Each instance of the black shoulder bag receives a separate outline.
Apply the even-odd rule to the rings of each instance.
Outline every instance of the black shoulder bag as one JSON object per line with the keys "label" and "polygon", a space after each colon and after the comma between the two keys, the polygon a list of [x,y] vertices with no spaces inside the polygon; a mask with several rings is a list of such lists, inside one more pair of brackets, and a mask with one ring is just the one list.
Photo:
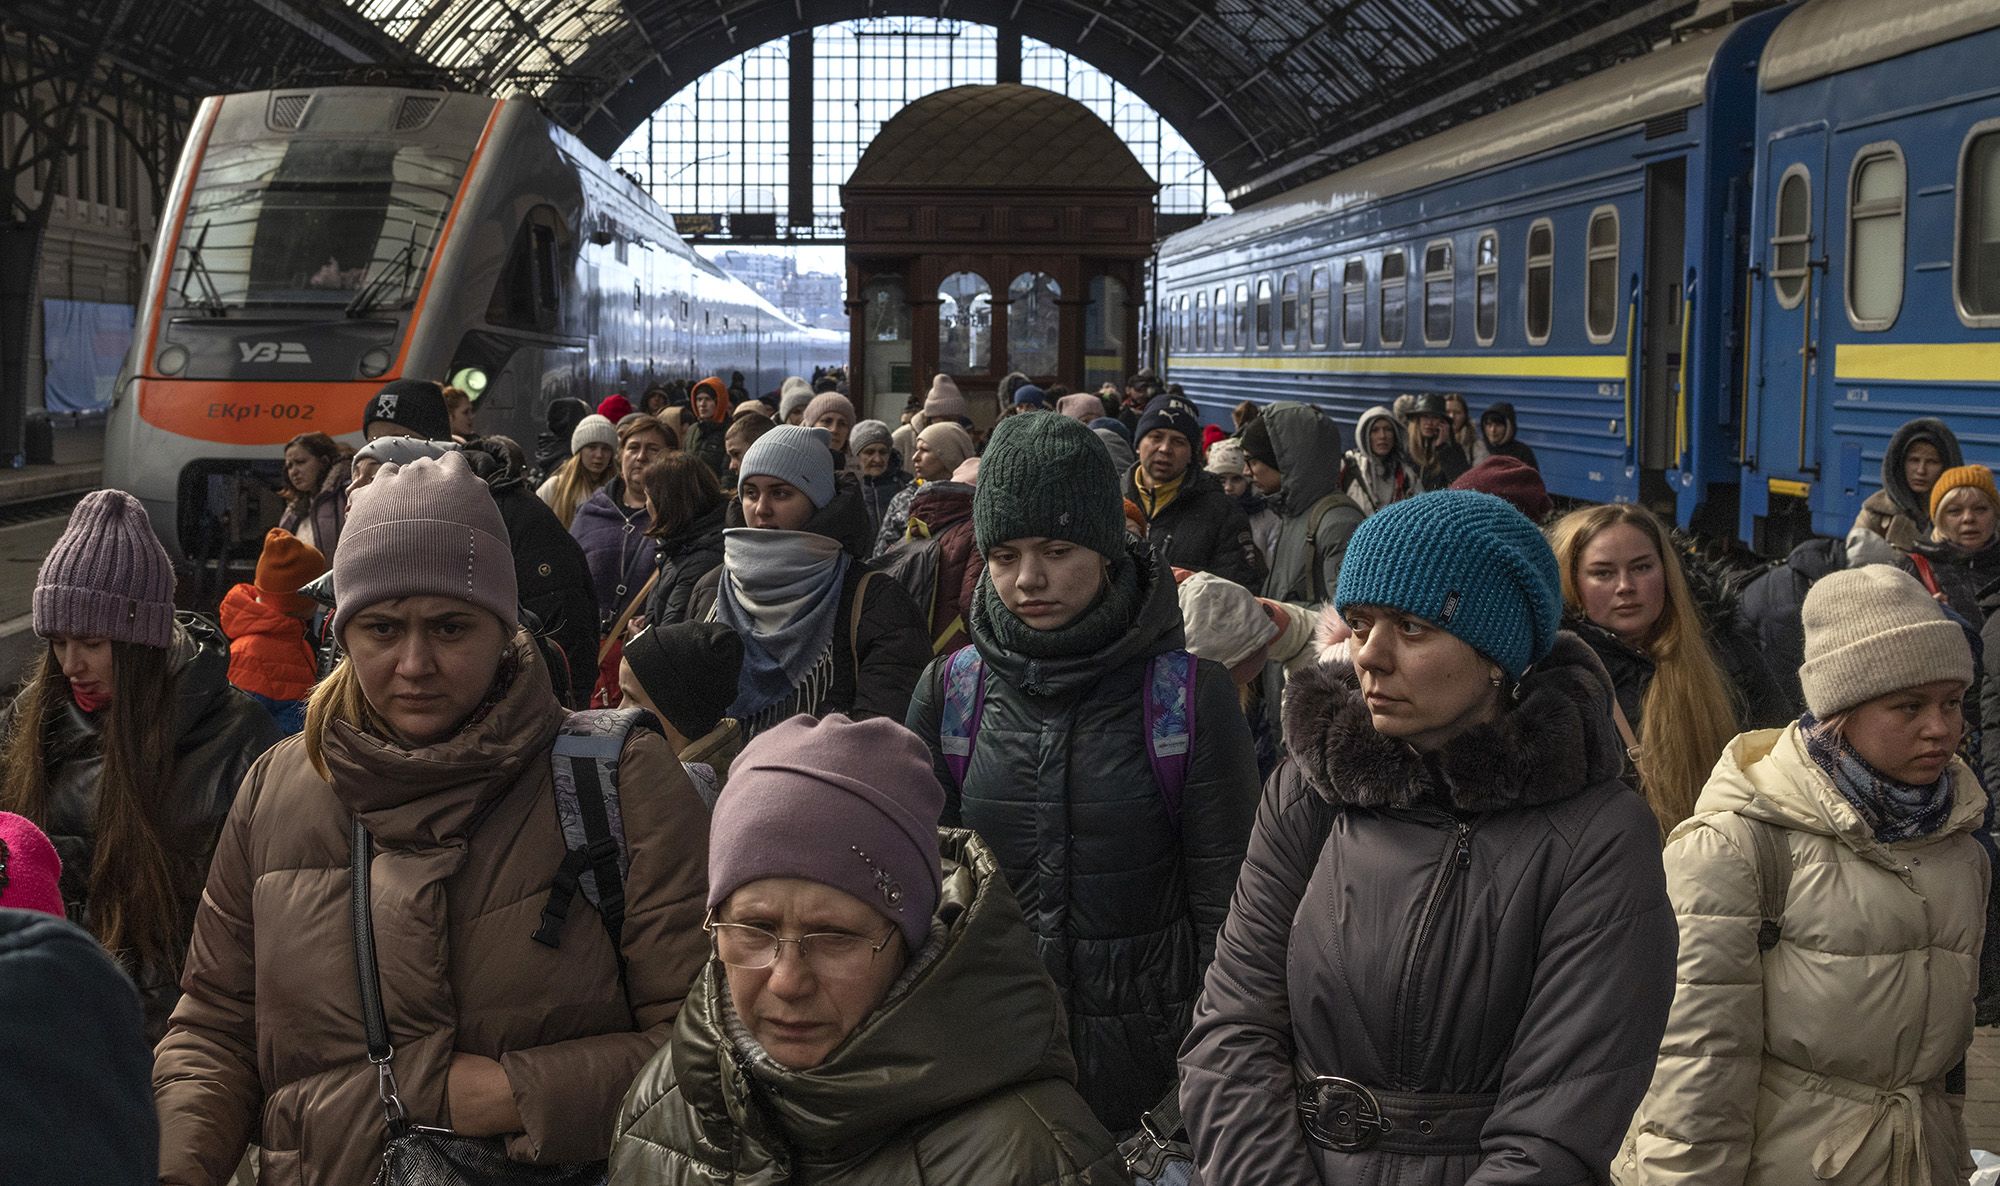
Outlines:
{"label": "black shoulder bag", "polygon": [[605,1186],[608,1171],[606,1161],[561,1166],[539,1166],[508,1159],[502,1138],[470,1138],[446,1130],[412,1123],[398,1095],[375,955],[370,894],[371,838],[359,819],[352,824],[351,838],[353,939],[369,1061],[375,1066],[389,1138],[374,1186]]}

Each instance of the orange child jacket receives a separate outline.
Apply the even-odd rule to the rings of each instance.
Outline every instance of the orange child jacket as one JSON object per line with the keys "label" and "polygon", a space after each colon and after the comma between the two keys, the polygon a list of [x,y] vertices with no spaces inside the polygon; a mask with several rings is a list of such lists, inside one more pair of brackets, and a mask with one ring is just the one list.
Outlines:
{"label": "orange child jacket", "polygon": [[302,623],[258,599],[258,591],[250,583],[240,583],[229,591],[220,605],[220,620],[224,632],[231,640],[228,679],[237,688],[276,700],[287,701],[305,698],[316,681],[316,663]]}

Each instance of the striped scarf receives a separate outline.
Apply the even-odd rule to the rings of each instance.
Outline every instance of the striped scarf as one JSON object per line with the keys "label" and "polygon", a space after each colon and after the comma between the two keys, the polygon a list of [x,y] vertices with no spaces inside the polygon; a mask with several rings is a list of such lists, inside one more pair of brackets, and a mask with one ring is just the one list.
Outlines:
{"label": "striped scarf", "polygon": [[1839,734],[1807,712],[1798,723],[1809,756],[1872,831],[1877,843],[1892,844],[1931,835],[1947,824],[1953,804],[1952,772],[1949,766],[1934,783],[1918,786],[1895,781],[1872,766]]}

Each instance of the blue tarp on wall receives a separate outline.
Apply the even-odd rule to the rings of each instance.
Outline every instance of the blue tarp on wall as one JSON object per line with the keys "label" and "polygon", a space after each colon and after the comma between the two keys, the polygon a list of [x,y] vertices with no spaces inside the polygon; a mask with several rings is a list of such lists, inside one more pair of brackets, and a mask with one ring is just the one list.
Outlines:
{"label": "blue tarp on wall", "polygon": [[135,320],[134,305],[48,299],[43,301],[45,383],[44,406],[51,412],[76,412],[103,409],[110,403],[117,374],[130,347]]}

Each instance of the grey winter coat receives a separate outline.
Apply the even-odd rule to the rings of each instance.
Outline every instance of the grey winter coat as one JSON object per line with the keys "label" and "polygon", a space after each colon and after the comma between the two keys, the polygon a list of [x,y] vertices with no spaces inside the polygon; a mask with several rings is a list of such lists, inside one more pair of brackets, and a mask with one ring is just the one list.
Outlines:
{"label": "grey winter coat", "polygon": [[1136,620],[1123,636],[1096,653],[1038,662],[1000,648],[976,612],[969,631],[988,667],[984,706],[963,789],[954,784],[940,747],[941,679],[947,660],[934,661],[919,682],[907,723],[931,747],[946,795],[945,825],[973,827],[992,846],[1061,995],[1085,1101],[1113,1133],[1129,1132],[1170,1087],[1177,1050],[1235,882],[1256,808],[1257,770],[1251,736],[1227,672],[1211,661],[1198,664],[1194,753],[1175,830],[1148,760],[1143,685],[1150,658],[1184,646],[1182,624],[1171,574],[1134,541],[1146,592]]}
{"label": "grey winter coat", "polygon": [[[1567,635],[1524,682],[1518,706],[1425,756],[1375,731],[1348,665],[1318,665],[1295,677],[1286,711],[1289,756],[1265,791],[1248,855],[1181,1060],[1183,1106],[1204,1186],[1432,1186],[1600,1183],[1650,1079],[1675,987],[1676,922],[1666,892],[1656,825],[1645,803],[1618,782],[1623,755],[1609,715],[1610,682],[1582,643]],[[1391,1113],[1394,1130],[1371,1149],[1341,1152],[1309,1140],[1296,1105],[1298,1077],[1343,1076],[1378,1092],[1418,1093]],[[1474,1096],[1448,1111],[1422,1095]]]}
{"label": "grey winter coat", "polygon": [[1282,520],[1271,550],[1269,569],[1261,591],[1264,596],[1284,602],[1317,605],[1331,600],[1349,538],[1363,519],[1363,512],[1339,488],[1343,453],[1338,427],[1318,409],[1303,404],[1283,402],[1270,405],[1263,412],[1282,476],[1282,487],[1268,502]]}
{"label": "grey winter coat", "polygon": [[[1249,520],[1239,503],[1224,491],[1218,478],[1191,463],[1174,498],[1149,519],[1147,537],[1157,553],[1172,567],[1211,573],[1255,590],[1262,584],[1265,564],[1250,531]],[[1136,466],[1126,469],[1123,481],[1124,496],[1144,511],[1149,504],[1136,485]]]}

